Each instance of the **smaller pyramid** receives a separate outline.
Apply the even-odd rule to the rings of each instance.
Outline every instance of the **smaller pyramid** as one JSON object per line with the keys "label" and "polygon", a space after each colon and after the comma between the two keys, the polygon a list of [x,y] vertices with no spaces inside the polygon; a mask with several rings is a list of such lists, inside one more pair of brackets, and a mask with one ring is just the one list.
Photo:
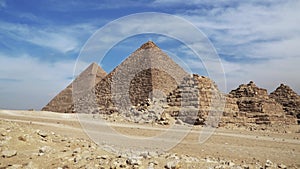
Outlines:
{"label": "smaller pyramid", "polygon": [[97,64],[96,63],[92,63],[70,84],[63,90],[52,99],[46,106],[42,108],[42,111],[48,111],[66,113],[74,113],[73,90],[73,86],[75,83],[76,87],[76,91],[80,91],[85,92],[92,89],[95,85],[97,83],[103,78],[106,76],[106,72]]}
{"label": "smaller pyramid", "polygon": [[272,98],[274,99],[283,106],[284,111],[289,115],[293,115],[293,116],[298,118],[298,123],[300,123],[300,96],[295,92],[288,86],[284,84],[281,84],[276,90],[271,93],[270,94],[270,98]]}
{"label": "smaller pyramid", "polygon": [[248,84],[244,84],[240,85],[237,89],[231,91],[228,96],[235,99],[238,106],[239,111],[236,116],[238,118],[243,119],[243,117],[248,117],[244,119],[246,123],[267,124],[277,124],[281,123],[290,124],[295,124],[295,118],[288,116],[286,116],[284,111],[282,105],[278,103],[267,94],[267,90],[262,88],[257,87],[254,82],[250,81]]}
{"label": "smaller pyramid", "polygon": [[231,91],[229,94],[236,98],[248,97],[252,97],[268,99],[268,97],[267,90],[265,89],[260,88],[256,86],[256,84],[252,81],[251,81],[247,84],[242,84],[236,89]]}

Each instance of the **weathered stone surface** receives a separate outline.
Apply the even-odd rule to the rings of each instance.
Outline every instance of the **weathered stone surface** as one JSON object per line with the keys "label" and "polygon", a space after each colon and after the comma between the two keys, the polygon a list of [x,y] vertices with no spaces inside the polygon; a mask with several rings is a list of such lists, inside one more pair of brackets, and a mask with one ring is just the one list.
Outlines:
{"label": "weathered stone surface", "polygon": [[273,99],[269,98],[268,94],[266,89],[258,88],[251,80],[250,83],[241,85],[236,89],[230,92],[227,99],[230,104],[234,104],[231,102],[236,101],[238,108],[238,112],[233,112],[229,111],[228,113],[225,112],[222,122],[227,123],[233,123],[237,124],[238,123],[244,125],[253,123],[254,124],[267,124],[265,125],[274,124],[295,124],[295,118],[285,115],[284,111],[282,106]]}
{"label": "weathered stone surface", "polygon": [[[245,125],[252,124],[263,124],[267,125],[276,124],[295,124],[295,117],[299,115],[300,97],[287,86],[282,85],[269,96],[266,89],[259,88],[251,81],[247,84],[243,84],[228,94],[221,93],[215,83],[209,78],[195,74],[190,75],[161,50],[153,42],[149,41],[134,52],[124,61],[106,76],[104,71],[97,65],[93,64],[88,68],[71,84],[80,91],[72,93],[72,85],[68,86],[64,95],[64,91],[51,101],[43,110],[55,110],[61,112],[74,112],[75,110],[79,113],[112,115],[112,119],[121,114],[126,117],[129,121],[137,123],[155,123],[167,125],[177,120],[177,124],[182,124],[220,126],[231,124]],[[88,83],[96,73],[96,85]],[[75,100],[70,99],[72,94],[76,96]],[[173,118],[167,117],[168,114]]]}
{"label": "weathered stone surface", "polygon": [[183,78],[188,75],[182,68],[156,46],[153,42],[149,41],[143,45],[133,53],[110,73],[96,85],[95,90],[97,97],[97,102],[101,113],[111,114],[115,111],[108,111],[108,108],[113,107],[117,107],[119,110],[128,111],[133,104],[135,106],[147,99],[152,99],[155,97],[166,97],[170,92],[174,90]]}
{"label": "weathered stone surface", "polygon": [[277,89],[270,94],[270,98],[272,98],[274,99],[283,106],[283,110],[285,111],[287,115],[291,115],[298,118],[298,124],[300,124],[300,96],[295,92],[288,86],[283,84],[281,84]]}
{"label": "weathered stone surface", "polygon": [[[41,110],[45,111],[49,111],[65,113],[74,113],[74,106],[73,97],[79,98],[81,92],[82,93],[84,93],[91,89],[98,82],[104,77],[106,76],[106,72],[98,65],[95,63],[93,63],[87,67],[75,80],[57,95]],[[76,92],[80,92],[76,95],[79,95],[79,96],[75,96],[73,95],[74,87],[75,87]]]}

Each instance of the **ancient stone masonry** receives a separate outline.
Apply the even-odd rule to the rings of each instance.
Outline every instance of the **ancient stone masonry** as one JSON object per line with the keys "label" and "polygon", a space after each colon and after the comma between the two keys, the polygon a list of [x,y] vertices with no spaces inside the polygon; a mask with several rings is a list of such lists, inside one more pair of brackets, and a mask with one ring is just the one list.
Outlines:
{"label": "ancient stone masonry", "polygon": [[[206,77],[188,73],[176,63],[158,47],[153,42],[149,41],[134,52],[111,72],[107,75],[98,65],[94,64],[90,66],[70,85],[53,99],[43,110],[62,112],[72,112],[92,114],[113,115],[122,115],[131,121],[138,122],[168,124],[173,120],[177,120],[176,123],[183,124],[183,123],[216,126],[221,126],[229,124],[247,125],[250,124],[264,124],[268,125],[279,124],[295,124],[300,111],[300,101],[299,96],[288,87],[283,84],[278,88],[269,96],[266,89],[259,88],[252,81],[248,84],[243,84],[228,94],[223,94],[212,80]],[[96,80],[92,79],[96,76]]]}
{"label": "ancient stone masonry", "polygon": [[222,109],[224,105],[222,101],[222,95],[217,88],[214,82],[208,78],[194,74],[195,75],[185,77],[181,84],[168,96],[168,103],[170,107],[166,111],[172,116],[177,118],[187,123],[192,124],[203,124],[211,117],[210,121],[218,122],[218,118],[222,115],[220,114],[215,114],[220,111],[222,114]]}
{"label": "ancient stone masonry", "polygon": [[186,72],[176,63],[157,47],[153,42],[149,41],[143,45],[133,53],[110,73],[96,85],[95,89],[100,112],[109,114],[118,111],[126,111],[130,110],[132,105],[135,106],[147,99],[153,99],[153,97],[166,97],[170,92],[174,90],[177,86],[188,73]]}
{"label": "ancient stone masonry", "polygon": [[[295,118],[289,116],[284,113],[282,106],[273,99],[269,98],[268,94],[266,89],[258,88],[251,80],[250,83],[241,85],[235,90],[233,90],[229,93],[228,98],[235,99],[238,106],[239,112],[232,112],[224,114],[223,123],[241,123],[244,125],[252,123],[257,124],[295,124]],[[234,100],[227,100],[231,102]]]}
{"label": "ancient stone masonry", "polygon": [[81,93],[85,93],[86,91],[91,90],[92,87],[104,77],[106,76],[106,72],[99,66],[95,63],[93,63],[87,67],[75,80],[57,95],[41,110],[45,111],[49,111],[65,113],[73,113],[74,111],[74,106],[73,97],[75,97],[73,91],[74,86],[76,89],[77,95]]}
{"label": "ancient stone masonry", "polygon": [[270,94],[270,98],[272,98],[274,99],[283,106],[283,110],[285,111],[287,115],[291,115],[298,118],[298,124],[300,124],[300,96],[295,92],[288,86],[283,84],[281,84],[277,89]]}

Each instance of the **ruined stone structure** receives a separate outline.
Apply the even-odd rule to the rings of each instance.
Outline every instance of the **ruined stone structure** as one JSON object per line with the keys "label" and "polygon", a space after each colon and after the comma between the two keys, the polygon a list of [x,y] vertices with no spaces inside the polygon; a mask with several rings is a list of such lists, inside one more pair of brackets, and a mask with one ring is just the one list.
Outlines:
{"label": "ruined stone structure", "polygon": [[[185,77],[181,84],[168,96],[168,103],[170,108],[166,110],[170,115],[190,124],[204,124],[207,119],[209,115],[211,122],[218,122],[218,117],[219,119],[225,105],[225,100],[215,84],[215,83],[208,78],[194,74],[190,76]],[[212,114],[216,112],[218,114]],[[217,119],[212,119],[216,117]]]}
{"label": "ruined stone structure", "polygon": [[[115,112],[129,117],[132,112],[137,118],[128,118],[136,121],[141,121],[150,122],[153,116],[163,124],[168,123],[164,114],[168,114],[176,119],[189,124],[203,124],[215,126],[230,124],[238,124],[242,125],[253,124],[296,124],[296,118],[290,115],[299,114],[299,96],[287,88],[283,87],[279,88],[269,96],[266,90],[258,87],[252,82],[240,86],[226,95],[220,92],[215,84],[211,79],[195,74],[192,75],[188,73],[157,47],[153,42],[149,41],[134,52],[124,61],[106,76],[103,70],[94,64],[84,72],[72,83],[76,90],[73,95],[77,96],[72,105],[72,89],[70,85],[50,102],[43,110],[66,112],[90,113],[111,114]],[[89,75],[97,75],[96,85],[86,85],[80,82],[86,82],[83,77],[88,76],[92,68],[93,72]],[[163,107],[160,110],[157,106]],[[97,73],[95,67],[97,67]]]}
{"label": "ruined stone structure", "polygon": [[238,107],[238,112],[225,112],[221,123],[241,123],[244,125],[252,123],[257,124],[295,124],[295,118],[292,117],[285,114],[282,106],[273,99],[268,96],[267,90],[257,87],[251,80],[250,83],[241,85],[236,89],[230,92],[227,99],[230,104],[233,104],[234,100],[235,100]]}
{"label": "ruined stone structure", "polygon": [[272,98],[274,99],[283,106],[283,110],[285,111],[287,115],[291,115],[298,118],[298,124],[300,124],[300,96],[295,92],[288,86],[283,84],[281,84],[277,89],[270,94],[270,98]]}
{"label": "ruined stone structure", "polygon": [[[45,111],[49,111],[65,113],[73,113],[74,111],[74,103],[73,99],[74,95],[73,91],[73,87],[76,87],[76,91],[84,93],[85,92],[89,90],[98,82],[104,77],[106,76],[106,72],[99,66],[95,63],[93,63],[87,67],[76,79],[57,95],[41,110]],[[77,86],[72,86],[75,85]]]}

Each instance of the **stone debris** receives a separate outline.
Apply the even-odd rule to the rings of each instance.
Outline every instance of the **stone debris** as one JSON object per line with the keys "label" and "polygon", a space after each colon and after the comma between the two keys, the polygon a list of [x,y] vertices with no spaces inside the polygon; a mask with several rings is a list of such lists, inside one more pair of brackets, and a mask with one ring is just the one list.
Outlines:
{"label": "stone debris", "polygon": [[177,169],[181,168],[179,164],[179,161],[172,161],[168,162],[165,166],[166,169]]}
{"label": "stone debris", "polygon": [[17,151],[15,150],[4,150],[3,152],[2,150],[1,156],[5,158],[9,158],[17,155]]}
{"label": "stone debris", "polygon": [[44,131],[38,130],[37,133],[38,135],[44,138],[48,136],[48,133]]}
{"label": "stone debris", "polygon": [[287,166],[283,164],[279,164],[278,167],[278,168],[283,169],[287,169]]}
{"label": "stone debris", "polygon": [[53,149],[49,146],[44,146],[39,148],[38,156],[41,156],[45,154],[46,153],[48,153]]}
{"label": "stone debris", "polygon": [[[274,161],[268,160],[263,163],[251,163],[247,164],[244,162],[241,163],[231,160],[214,157],[204,157],[206,158],[197,157],[186,154],[180,154],[168,152],[148,152],[146,151],[116,155],[107,152],[97,148],[97,145],[90,140],[68,137],[53,133],[49,131],[47,135],[48,142],[41,141],[41,137],[45,138],[36,133],[43,133],[39,131],[38,132],[24,124],[20,125],[15,123],[10,122],[0,121],[0,131],[9,131],[5,129],[1,129],[2,126],[10,127],[9,132],[6,132],[6,135],[0,137],[1,140],[7,137],[12,137],[11,140],[16,141],[10,145],[8,141],[0,146],[1,159],[0,160],[0,168],[24,168],[28,169],[39,168],[61,168],[65,169],[72,168],[142,168],[168,168],[172,169],[187,168],[240,168],[244,169],[261,167],[266,168],[294,168],[280,163],[275,163]],[[24,142],[19,140],[18,138],[21,134],[31,138]],[[23,128],[23,132],[19,132],[19,128]],[[11,148],[19,148],[16,150]],[[15,134],[17,131],[19,134]],[[12,164],[11,161],[15,161]],[[41,161],[46,161],[42,163]]]}

